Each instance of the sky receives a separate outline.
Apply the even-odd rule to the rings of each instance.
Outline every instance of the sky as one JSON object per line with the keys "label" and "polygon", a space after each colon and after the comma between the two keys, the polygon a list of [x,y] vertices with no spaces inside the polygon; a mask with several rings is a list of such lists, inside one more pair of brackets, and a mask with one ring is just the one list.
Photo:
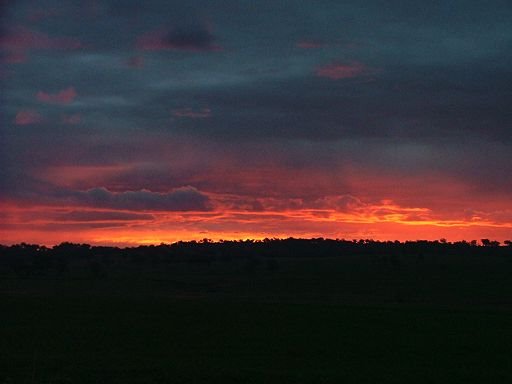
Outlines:
{"label": "sky", "polygon": [[52,245],[65,241],[123,245],[171,243],[178,240],[298,237],[393,240],[446,239],[450,241],[490,238],[500,241],[512,238],[512,7],[510,1],[291,1],[57,0],[5,0],[0,3],[0,120],[0,244],[25,242]]}

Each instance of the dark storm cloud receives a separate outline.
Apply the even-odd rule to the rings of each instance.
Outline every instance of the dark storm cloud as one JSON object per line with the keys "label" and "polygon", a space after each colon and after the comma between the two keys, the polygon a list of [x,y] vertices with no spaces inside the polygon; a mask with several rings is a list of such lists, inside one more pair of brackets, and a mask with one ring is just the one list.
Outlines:
{"label": "dark storm cloud", "polygon": [[187,25],[185,26],[172,27],[168,32],[166,29],[160,29],[144,34],[137,39],[136,45],[139,49],[148,51],[171,50],[194,51],[203,51],[220,50],[219,46],[215,44],[215,40],[214,36],[206,26],[196,25]]}

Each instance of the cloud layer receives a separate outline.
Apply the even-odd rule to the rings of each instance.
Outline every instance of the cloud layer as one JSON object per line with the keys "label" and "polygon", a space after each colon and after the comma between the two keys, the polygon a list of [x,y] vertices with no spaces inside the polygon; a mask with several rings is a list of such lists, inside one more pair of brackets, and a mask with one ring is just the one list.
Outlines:
{"label": "cloud layer", "polygon": [[260,1],[257,5],[231,0],[205,1],[124,0],[75,1],[29,0],[6,3],[1,12],[0,50],[2,93],[0,137],[0,203],[7,213],[0,241],[44,239],[58,227],[62,236],[100,241],[148,242],[208,235],[227,238],[288,235],[349,237],[358,236],[387,238],[484,237],[512,238],[510,208],[512,191],[511,92],[512,7],[506,1],[398,2],[340,2]]}

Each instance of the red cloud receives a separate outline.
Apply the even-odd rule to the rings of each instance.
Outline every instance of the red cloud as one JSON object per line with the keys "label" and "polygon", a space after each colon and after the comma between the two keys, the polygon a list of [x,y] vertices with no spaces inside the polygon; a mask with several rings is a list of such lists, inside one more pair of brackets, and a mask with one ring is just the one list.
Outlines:
{"label": "red cloud", "polygon": [[354,78],[362,75],[368,73],[369,69],[363,64],[358,62],[354,62],[350,63],[334,63],[323,66],[317,68],[315,72],[316,76],[325,77],[336,80],[350,78]]}
{"label": "red cloud", "polygon": [[25,27],[17,27],[12,29],[2,36],[0,36],[0,48],[7,50],[7,56],[10,63],[17,63],[25,61],[26,52],[31,49],[58,49],[62,50],[75,49],[79,49],[82,45],[78,39],[67,37],[51,37],[43,33],[31,30]]}
{"label": "red cloud", "polygon": [[42,118],[40,114],[36,111],[27,109],[28,110],[22,110],[17,113],[15,119],[15,124],[18,125],[23,125],[36,124],[41,122]]}
{"label": "red cloud", "polygon": [[302,40],[296,43],[296,47],[303,49],[313,49],[320,48],[324,47],[325,44],[321,42],[313,40]]}
{"label": "red cloud", "polygon": [[177,117],[184,117],[196,119],[199,118],[207,118],[211,116],[211,110],[208,108],[203,108],[199,110],[195,111],[191,108],[182,108],[184,109],[180,109],[174,110],[172,111],[173,115]]}
{"label": "red cloud", "polygon": [[73,87],[69,87],[60,91],[55,94],[51,94],[43,92],[44,91],[39,91],[36,96],[38,101],[47,103],[62,104],[68,104],[72,102],[75,98],[77,94]]}
{"label": "red cloud", "polygon": [[147,50],[151,51],[160,50],[170,49],[163,41],[165,34],[165,30],[162,29],[146,33],[138,37],[136,41],[136,47],[141,50]]}
{"label": "red cloud", "polygon": [[24,27],[17,27],[0,38],[0,47],[15,49],[77,49],[81,47],[81,42],[74,38],[62,37],[51,37],[44,33],[33,31]]}

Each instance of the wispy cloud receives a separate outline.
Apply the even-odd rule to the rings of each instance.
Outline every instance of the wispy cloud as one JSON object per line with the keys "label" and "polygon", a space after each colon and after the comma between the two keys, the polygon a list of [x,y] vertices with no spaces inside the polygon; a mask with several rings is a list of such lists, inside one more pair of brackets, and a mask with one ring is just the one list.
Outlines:
{"label": "wispy cloud", "polygon": [[301,40],[299,41],[294,45],[298,48],[305,49],[316,49],[325,47],[326,43],[317,40],[313,40],[309,39],[307,40]]}
{"label": "wispy cloud", "polygon": [[191,108],[183,108],[181,109],[176,109],[172,111],[173,116],[177,117],[181,117],[194,119],[198,119],[207,118],[211,116],[211,110],[208,108],[203,108],[195,110]]}
{"label": "wispy cloud", "polygon": [[74,210],[57,215],[53,220],[67,222],[82,222],[127,221],[153,220],[154,216],[150,214],[119,211],[110,211],[88,210]]}
{"label": "wispy cloud", "polygon": [[315,71],[316,76],[325,77],[335,80],[345,79],[358,77],[365,74],[369,73],[369,68],[363,64],[359,62],[344,63],[338,62],[333,63],[318,67]]}

